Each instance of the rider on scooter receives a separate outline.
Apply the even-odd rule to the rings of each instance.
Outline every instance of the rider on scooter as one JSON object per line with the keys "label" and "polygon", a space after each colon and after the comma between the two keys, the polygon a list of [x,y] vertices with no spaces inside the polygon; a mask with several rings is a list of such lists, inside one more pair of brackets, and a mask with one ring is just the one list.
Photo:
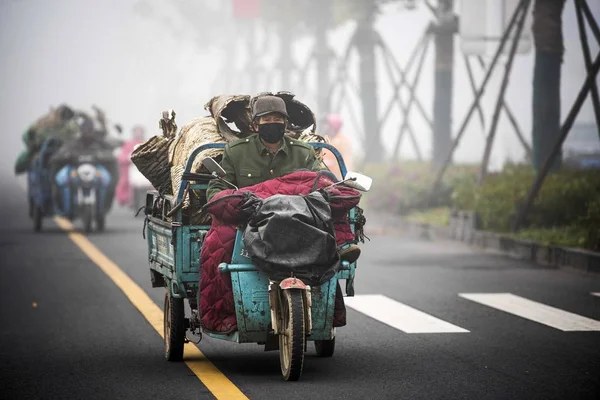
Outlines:
{"label": "rider on scooter", "polygon": [[[93,154],[100,159],[100,163],[104,165],[112,177],[110,186],[107,191],[107,209],[109,208],[114,196],[115,187],[115,183],[118,178],[118,171],[115,158],[112,154],[112,147],[102,138],[103,134],[96,129],[92,120],[86,117],[80,117],[79,126],[80,133],[78,137],[64,144],[50,160],[51,176],[54,177],[59,170],[70,162],[75,157],[82,154]],[[53,195],[56,201],[59,197],[59,189],[53,178]],[[62,204],[59,200],[55,204]]]}

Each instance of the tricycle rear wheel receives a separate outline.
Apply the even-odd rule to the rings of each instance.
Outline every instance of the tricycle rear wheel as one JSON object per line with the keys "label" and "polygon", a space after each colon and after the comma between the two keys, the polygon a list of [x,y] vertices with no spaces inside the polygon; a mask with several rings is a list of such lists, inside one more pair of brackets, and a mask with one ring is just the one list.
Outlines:
{"label": "tricycle rear wheel", "polygon": [[93,214],[93,210],[91,205],[85,205],[83,206],[82,211],[82,220],[84,227],[84,231],[89,234],[92,230]]}
{"label": "tricycle rear wheel", "polygon": [[164,330],[165,358],[169,361],[182,361],[183,359],[185,335],[185,324],[184,303],[182,298],[174,298],[167,289],[165,294],[164,309]]}
{"label": "tricycle rear wheel", "polygon": [[96,217],[96,225],[97,231],[102,232],[104,231],[105,227],[105,215],[102,213],[98,213]]}
{"label": "tricycle rear wheel", "polygon": [[335,349],[335,338],[334,338],[330,340],[315,340],[314,342],[317,356],[320,357],[332,357],[334,353]]}
{"label": "tricycle rear wheel", "polygon": [[33,215],[34,231],[36,232],[40,232],[42,228],[43,214],[43,210],[39,207],[34,205],[33,211]]}
{"label": "tricycle rear wheel", "polygon": [[305,345],[304,301],[301,291],[297,290],[284,290],[282,293],[281,305],[282,331],[279,336],[279,346],[281,370],[285,380],[292,381],[298,380],[301,374],[303,366]]}

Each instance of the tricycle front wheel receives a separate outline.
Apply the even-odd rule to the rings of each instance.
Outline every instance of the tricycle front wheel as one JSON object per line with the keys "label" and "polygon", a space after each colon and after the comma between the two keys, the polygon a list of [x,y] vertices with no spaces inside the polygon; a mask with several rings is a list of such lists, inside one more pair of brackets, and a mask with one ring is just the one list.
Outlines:
{"label": "tricycle front wheel", "polygon": [[279,346],[281,370],[285,380],[292,381],[298,380],[302,371],[304,358],[305,342],[304,302],[301,291],[295,290],[284,290],[282,294],[281,308],[282,324],[283,331],[279,336]]}
{"label": "tricycle front wheel", "polygon": [[185,335],[185,324],[184,303],[182,298],[174,298],[167,289],[165,294],[164,309],[164,330],[165,358],[169,361],[182,361],[183,359]]}

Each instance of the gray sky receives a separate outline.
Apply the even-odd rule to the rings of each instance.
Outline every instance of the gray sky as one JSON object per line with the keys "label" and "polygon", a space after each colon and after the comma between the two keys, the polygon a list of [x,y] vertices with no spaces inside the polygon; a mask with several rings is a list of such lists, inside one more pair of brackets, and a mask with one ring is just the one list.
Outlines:
{"label": "gray sky", "polygon": [[[17,153],[21,150],[20,136],[29,124],[54,105],[64,102],[88,110],[93,103],[104,108],[111,119],[123,124],[128,134],[132,125],[142,123],[153,133],[158,133],[157,122],[161,111],[168,108],[176,109],[179,127],[193,117],[204,115],[203,105],[210,99],[213,81],[222,67],[222,52],[200,47],[186,36],[186,29],[178,38],[161,20],[144,18],[134,12],[133,0],[0,0],[0,119],[4,128],[2,158],[11,169]],[[424,6],[413,12],[402,12],[396,6],[387,8],[376,26],[401,63],[405,61],[431,16]],[[563,119],[581,86],[585,71],[578,36],[573,3],[569,1],[564,13],[565,59],[562,78]],[[533,53],[518,56],[515,63],[507,97],[528,139],[531,129],[531,97]],[[462,60],[457,56],[455,78],[454,132],[462,120],[472,98]],[[483,135],[478,120],[474,118],[464,142],[459,149],[457,160],[475,161],[479,159],[483,144]],[[517,141],[504,120],[492,160],[497,164],[504,160],[507,152],[522,153]],[[419,97],[427,109],[432,110],[433,59],[430,53],[421,79]],[[330,34],[331,43],[337,51],[342,52],[353,27],[348,23]],[[497,91],[501,69],[487,91],[485,106],[489,119],[493,106],[493,94]],[[421,133],[419,140],[427,151],[430,147],[430,136],[423,122],[415,116],[414,123]],[[386,125],[386,137],[394,138],[401,118],[396,114]],[[304,60],[311,41],[307,38],[295,47],[296,59]],[[386,81],[382,77],[379,83],[382,108],[391,94]],[[217,35],[225,29],[228,17],[215,18],[212,34]],[[579,121],[593,121],[593,110],[588,102],[580,114]],[[600,2],[588,1],[596,16],[600,15]],[[237,66],[241,66],[241,56],[235,55],[229,59]],[[299,98],[313,107],[314,97]],[[405,155],[412,156],[410,146],[405,144]],[[356,135],[348,121],[347,130],[350,135]],[[593,52],[598,51],[598,46],[592,38]],[[346,109],[341,112],[347,119],[350,112]],[[477,79],[481,80],[483,74],[477,70]],[[203,40],[212,40],[208,34]]]}

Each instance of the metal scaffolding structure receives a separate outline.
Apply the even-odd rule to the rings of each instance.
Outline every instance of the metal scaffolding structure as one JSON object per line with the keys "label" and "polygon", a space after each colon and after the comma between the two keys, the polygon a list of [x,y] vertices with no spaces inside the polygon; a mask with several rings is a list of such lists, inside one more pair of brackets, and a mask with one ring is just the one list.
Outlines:
{"label": "metal scaffolding structure", "polygon": [[[316,20],[311,33],[313,43],[306,59],[299,62],[291,57],[296,37],[293,29],[286,29],[285,24],[262,26],[259,21],[244,21],[242,32],[236,35],[238,43],[233,44],[236,50],[226,49],[222,70],[228,72],[219,75],[213,87],[225,92],[238,91],[253,93],[269,90],[288,90],[293,92],[303,101],[315,106],[316,115],[322,116],[329,112],[348,111],[349,124],[356,133],[366,154],[365,162],[381,161],[383,153],[382,132],[391,129],[398,133],[392,147],[392,161],[398,161],[403,141],[408,140],[417,160],[431,160],[441,179],[474,111],[478,111],[480,122],[486,127],[480,99],[500,56],[501,50],[488,67],[480,55],[477,60],[480,67],[488,71],[478,91],[469,57],[464,55],[465,66],[475,98],[471,109],[456,136],[451,134],[452,95],[454,59],[453,38],[457,32],[458,19],[453,11],[454,1],[440,0],[436,6],[426,3],[434,18],[425,29],[407,60],[398,60],[393,54],[393,50],[373,25],[376,17],[375,9],[356,23],[354,31],[341,52],[337,54],[327,43],[326,27],[327,17]],[[493,115],[483,164],[487,166],[500,113],[504,112],[527,155],[530,156],[531,148],[505,99],[501,96]],[[428,55],[435,65],[434,74],[435,94],[433,103],[430,108],[417,96],[417,90]],[[419,145],[413,123],[414,118],[422,118],[432,138],[432,154],[425,155]],[[261,44],[262,48],[280,48],[278,59],[266,66],[256,52],[258,36],[271,38]],[[392,88],[392,98],[381,103],[377,91],[378,84]],[[227,55],[245,53],[247,62],[238,65],[236,70],[231,70],[231,58]],[[399,117],[400,123],[396,128],[389,125],[392,114]],[[377,76],[378,66],[385,71],[384,76]],[[409,96],[407,101],[403,101],[403,91]],[[486,168],[482,168],[481,179],[485,177]],[[505,79],[503,93],[509,80]],[[521,18],[520,30],[524,24]]]}
{"label": "metal scaffolding structure", "polygon": [[[417,141],[411,121],[414,109],[423,118],[429,128],[433,129],[433,121],[427,108],[417,96],[416,91],[433,36],[433,24],[428,26],[404,67],[393,55],[393,51],[373,26],[374,13],[363,20],[357,22],[355,30],[341,53],[337,54],[327,43],[325,31],[317,29],[311,49],[303,62],[298,63],[291,58],[290,49],[294,43],[289,34],[265,35],[272,38],[278,36],[280,50],[279,61],[268,66],[264,65],[258,67],[256,63],[248,62],[229,76],[221,74],[213,86],[225,91],[246,91],[254,93],[269,87],[292,91],[304,101],[317,105],[316,114],[322,116],[333,110],[337,112],[345,108],[349,111],[350,124],[359,136],[363,147],[372,159],[380,160],[383,152],[381,133],[395,109],[400,113],[402,122],[398,129],[398,136],[393,148],[393,160],[398,159],[402,141],[407,135],[417,158],[422,161],[425,157]],[[379,63],[385,68],[386,74],[379,83],[393,88],[393,98],[383,104],[382,113],[378,104],[376,67]],[[237,48],[244,47],[250,61],[255,59],[251,42],[255,42],[256,31],[239,36],[244,45],[236,44]],[[406,105],[401,95],[404,89],[410,97]],[[408,76],[416,70],[412,81]],[[255,22],[255,29],[261,29],[259,24]],[[257,68],[262,70],[261,74],[256,73]],[[231,65],[230,59],[223,63]],[[273,48],[273,43],[268,43],[269,48]],[[232,50],[227,50],[227,54],[232,54]],[[358,76],[358,82],[353,76]],[[255,88],[260,85],[261,90]]]}
{"label": "metal scaffolding structure", "polygon": [[[396,128],[398,134],[393,145],[392,162],[399,158],[402,141],[407,137],[418,160],[430,159],[436,170],[436,176],[430,193],[436,192],[472,117],[477,114],[486,138],[478,180],[480,186],[485,180],[501,114],[506,116],[528,158],[532,160],[532,149],[505,98],[514,59],[531,5],[536,0],[520,0],[502,34],[491,60],[487,64],[480,55],[462,55],[473,99],[455,134],[451,134],[452,95],[454,59],[453,41],[457,32],[458,18],[454,12],[454,0],[438,0],[436,7],[425,0],[425,4],[434,16],[404,63],[393,56],[393,50],[375,27],[377,8],[374,0],[362,17],[356,20],[354,30],[341,53],[336,53],[328,43],[327,33],[331,16],[326,11],[318,15],[309,28],[299,33],[286,22],[264,24],[258,19],[244,21],[236,25],[236,31],[223,49],[222,71],[213,85],[214,92],[233,92],[254,94],[265,91],[289,90],[315,109],[317,117],[346,109],[350,118],[349,123],[358,134],[366,154],[365,162],[381,162],[383,153],[382,131]],[[521,226],[571,127],[588,94],[592,100],[596,122],[600,128],[600,98],[595,79],[600,68],[600,55],[592,59],[586,31],[590,30],[600,44],[600,28],[594,18],[586,0],[574,0],[583,55],[588,75],[569,113],[563,123],[556,141],[533,182],[524,204],[519,210],[512,229],[517,230]],[[508,46],[508,54],[490,122],[487,126],[481,100]],[[418,98],[417,90],[428,54],[433,54],[435,92],[431,109]],[[431,134],[433,145],[431,157],[427,157],[419,146],[413,123],[415,116],[423,119]],[[294,48],[300,35],[312,37],[312,45],[305,60],[294,60]],[[377,89],[378,84],[392,88],[392,98],[381,104]],[[472,58],[485,73],[478,86],[473,73]],[[265,60],[261,50],[279,48],[277,59]],[[396,113],[401,121],[397,127],[390,127],[391,116]],[[377,76],[378,66],[385,71],[383,77]],[[408,93],[408,100],[403,99],[402,92]]]}

